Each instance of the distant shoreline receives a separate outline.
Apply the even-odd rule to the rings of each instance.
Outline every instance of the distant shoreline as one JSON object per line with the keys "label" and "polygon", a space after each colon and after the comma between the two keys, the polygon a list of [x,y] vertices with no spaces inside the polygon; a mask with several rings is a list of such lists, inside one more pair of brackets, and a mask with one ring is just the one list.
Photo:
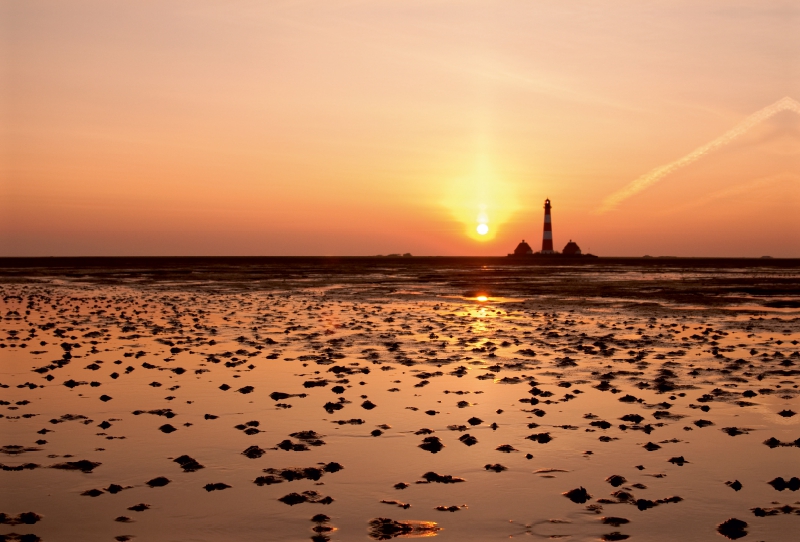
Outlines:
{"label": "distant shoreline", "polygon": [[703,267],[800,267],[800,258],[760,257],[621,257],[605,256],[589,258],[549,257],[467,256],[247,256],[80,256],[52,257],[0,257],[0,271],[30,268],[75,268],[79,269],[100,268],[136,268],[140,269],[191,266],[227,266],[281,264],[334,266],[340,264],[387,264],[414,267],[428,265],[448,265],[551,266],[601,266],[684,267],[692,268]]}

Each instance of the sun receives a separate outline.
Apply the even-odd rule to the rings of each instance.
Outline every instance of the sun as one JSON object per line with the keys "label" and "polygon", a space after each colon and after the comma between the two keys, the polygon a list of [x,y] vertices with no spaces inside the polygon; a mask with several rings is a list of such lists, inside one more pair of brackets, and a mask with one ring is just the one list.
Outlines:
{"label": "sun", "polygon": [[489,232],[489,228],[487,224],[483,223],[482,223],[477,226],[476,230],[479,235],[485,235]]}
{"label": "sun", "polygon": [[475,298],[475,299],[480,302],[484,302],[488,301],[488,296],[484,295],[480,295]]}

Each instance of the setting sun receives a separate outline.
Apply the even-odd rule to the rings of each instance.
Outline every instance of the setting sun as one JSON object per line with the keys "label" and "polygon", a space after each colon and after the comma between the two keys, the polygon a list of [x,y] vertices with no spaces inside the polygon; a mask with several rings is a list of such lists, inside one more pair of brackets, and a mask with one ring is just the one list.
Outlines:
{"label": "setting sun", "polygon": [[488,301],[488,297],[484,295],[481,295],[476,297],[476,300],[480,302],[484,302]]}
{"label": "setting sun", "polygon": [[484,223],[482,223],[478,225],[476,229],[478,234],[481,235],[485,235],[488,233],[489,229],[488,225]]}

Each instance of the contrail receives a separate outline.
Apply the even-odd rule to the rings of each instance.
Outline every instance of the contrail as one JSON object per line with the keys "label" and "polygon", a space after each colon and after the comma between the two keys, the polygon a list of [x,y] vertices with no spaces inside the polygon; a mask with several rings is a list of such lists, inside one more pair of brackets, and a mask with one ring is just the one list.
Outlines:
{"label": "contrail", "polygon": [[787,110],[800,114],[800,102],[789,97],[785,97],[749,116],[733,128],[717,138],[675,161],[658,167],[638,178],[620,190],[606,198],[596,213],[600,214],[615,209],[621,202],[654,184],[669,174],[694,162],[709,153],[727,144],[753,127],[780,112]]}

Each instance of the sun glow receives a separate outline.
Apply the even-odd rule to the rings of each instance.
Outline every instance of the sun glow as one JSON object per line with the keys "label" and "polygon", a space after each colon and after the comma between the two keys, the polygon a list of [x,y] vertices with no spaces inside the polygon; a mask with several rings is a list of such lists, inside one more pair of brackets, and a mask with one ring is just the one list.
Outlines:
{"label": "sun glow", "polygon": [[494,240],[502,226],[508,222],[519,207],[517,194],[511,179],[506,179],[506,174],[497,171],[487,156],[478,156],[472,170],[461,177],[453,180],[446,188],[442,204],[451,214],[453,218],[464,226],[466,236],[476,241],[487,242]]}
{"label": "sun glow", "polygon": [[482,295],[480,295],[476,297],[476,300],[480,302],[484,302],[488,301],[488,296]]}

